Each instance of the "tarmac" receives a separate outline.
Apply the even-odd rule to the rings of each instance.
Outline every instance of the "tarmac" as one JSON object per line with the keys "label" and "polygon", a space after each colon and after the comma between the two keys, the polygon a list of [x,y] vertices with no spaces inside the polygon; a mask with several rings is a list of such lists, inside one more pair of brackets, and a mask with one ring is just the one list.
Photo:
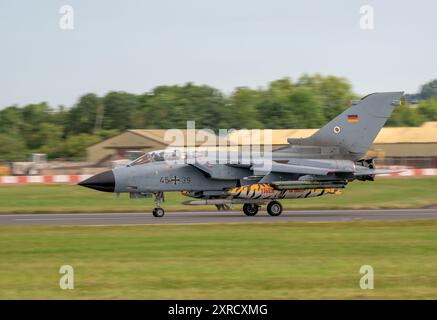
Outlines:
{"label": "tarmac", "polygon": [[186,224],[236,223],[295,222],[338,222],[359,220],[368,221],[387,221],[406,220],[437,219],[437,208],[431,209],[398,209],[376,210],[326,210],[294,211],[284,211],[281,216],[275,217],[271,217],[264,211],[259,212],[255,217],[245,216],[243,212],[231,211],[232,212],[218,211],[190,212],[166,212],[165,216],[161,218],[153,217],[151,213],[147,212],[143,213],[67,213],[59,214],[55,213],[43,214],[4,214],[0,215],[0,225],[96,225],[100,226],[123,225]]}

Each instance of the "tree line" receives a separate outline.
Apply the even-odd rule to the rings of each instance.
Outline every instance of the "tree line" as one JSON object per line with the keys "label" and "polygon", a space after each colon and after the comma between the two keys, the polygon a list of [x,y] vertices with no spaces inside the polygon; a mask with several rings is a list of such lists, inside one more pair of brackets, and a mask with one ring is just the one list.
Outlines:
{"label": "tree line", "polygon": [[[286,129],[293,128],[319,128],[350,105],[350,101],[359,98],[353,91],[348,79],[334,76],[323,76],[318,74],[302,76],[295,81],[285,78],[270,82],[266,87],[258,88],[238,87],[229,96],[211,86],[188,83],[184,85],[158,86],[149,92],[141,94],[134,94],[126,92],[110,92],[101,97],[93,93],[84,94],[70,109],[63,106],[54,108],[45,102],[20,106],[9,106],[0,110],[0,161],[13,161],[26,159],[29,153],[46,153],[50,159],[84,159],[86,152],[86,147],[92,144],[130,128],[156,129],[161,128],[186,128],[186,120],[195,120],[197,128],[225,129],[258,128]],[[419,126],[425,121],[437,121],[437,79],[422,86],[421,92],[408,96],[396,110],[388,122],[388,126]],[[411,100],[420,101],[417,107],[411,107]]]}

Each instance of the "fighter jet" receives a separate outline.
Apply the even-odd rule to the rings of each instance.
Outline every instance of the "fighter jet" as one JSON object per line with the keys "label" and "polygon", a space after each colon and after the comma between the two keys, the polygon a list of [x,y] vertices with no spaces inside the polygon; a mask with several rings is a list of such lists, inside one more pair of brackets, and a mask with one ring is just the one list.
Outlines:
{"label": "fighter jet", "polygon": [[360,100],[352,101],[351,106],[308,138],[288,139],[288,145],[272,151],[262,166],[255,158],[249,162],[205,163],[196,158],[192,161],[170,163],[162,156],[148,153],[125,166],[102,172],[79,183],[82,186],[106,192],[129,193],[131,198],[147,198],[154,197],[156,205],[153,211],[154,217],[163,217],[165,212],[162,206],[165,192],[180,191],[183,195],[196,199],[183,203],[189,205],[214,205],[219,209],[227,209],[233,204],[243,204],[243,212],[248,216],[255,216],[262,205],[267,205],[267,213],[272,216],[278,216],[284,211],[279,199],[295,199],[337,194],[351,182],[355,180],[366,181],[373,181],[376,175],[389,173],[393,171],[374,168],[374,159],[363,158],[373,141],[399,102],[404,92],[386,92],[367,95]]}

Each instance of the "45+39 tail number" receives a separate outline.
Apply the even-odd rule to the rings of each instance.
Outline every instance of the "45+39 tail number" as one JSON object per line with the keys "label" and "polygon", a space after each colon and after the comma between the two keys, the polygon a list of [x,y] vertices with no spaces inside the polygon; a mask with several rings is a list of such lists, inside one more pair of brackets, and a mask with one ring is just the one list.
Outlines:
{"label": "45+39 tail number", "polygon": [[188,184],[186,183],[191,183],[191,177],[180,177],[176,176],[170,177],[165,176],[160,178],[160,182],[165,184],[169,184],[170,183],[175,185],[179,183]]}

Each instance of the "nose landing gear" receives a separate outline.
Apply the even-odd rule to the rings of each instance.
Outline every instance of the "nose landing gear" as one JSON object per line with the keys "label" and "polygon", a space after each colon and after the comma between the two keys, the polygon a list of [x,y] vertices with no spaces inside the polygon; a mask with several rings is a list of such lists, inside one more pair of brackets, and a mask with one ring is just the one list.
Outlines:
{"label": "nose landing gear", "polygon": [[163,217],[165,213],[165,211],[161,208],[154,208],[152,212],[153,216],[156,217]]}
{"label": "nose landing gear", "polygon": [[156,209],[155,207],[152,212],[152,213],[154,217],[163,217],[165,213],[164,208],[163,210],[160,206],[163,201],[164,203],[164,193],[162,192],[158,192],[154,194],[155,196]]}

